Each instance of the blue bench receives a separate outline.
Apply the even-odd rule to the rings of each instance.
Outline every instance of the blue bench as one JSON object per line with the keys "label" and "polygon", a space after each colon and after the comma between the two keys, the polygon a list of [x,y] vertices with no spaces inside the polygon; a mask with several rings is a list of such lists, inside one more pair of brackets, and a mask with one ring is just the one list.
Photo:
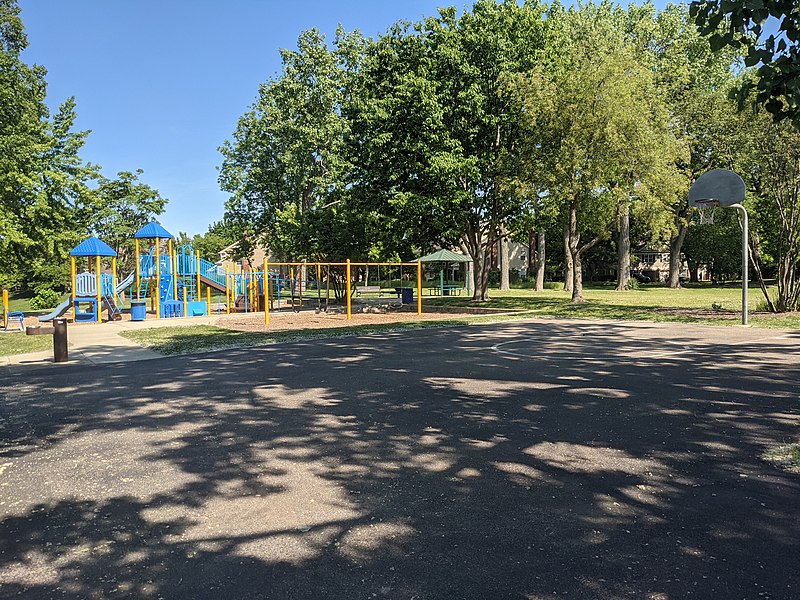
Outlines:
{"label": "blue bench", "polygon": [[6,319],[5,331],[9,331],[9,327],[14,323],[18,325],[21,331],[25,331],[24,322],[24,313],[20,312],[9,312]]}

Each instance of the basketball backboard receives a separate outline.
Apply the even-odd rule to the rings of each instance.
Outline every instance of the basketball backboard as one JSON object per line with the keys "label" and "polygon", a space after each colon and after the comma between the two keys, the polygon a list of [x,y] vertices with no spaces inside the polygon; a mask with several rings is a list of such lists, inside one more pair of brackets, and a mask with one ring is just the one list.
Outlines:
{"label": "basketball backboard", "polygon": [[690,206],[699,206],[703,207],[711,205],[726,207],[741,203],[745,199],[746,189],[745,183],[739,175],[732,171],[725,169],[715,169],[705,173],[698,178],[692,186],[689,192],[688,199]]}

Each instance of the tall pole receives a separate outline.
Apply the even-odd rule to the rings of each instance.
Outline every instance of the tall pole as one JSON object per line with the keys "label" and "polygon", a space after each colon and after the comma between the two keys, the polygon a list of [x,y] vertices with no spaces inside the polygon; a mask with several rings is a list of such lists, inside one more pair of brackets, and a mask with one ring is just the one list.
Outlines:
{"label": "tall pole", "polygon": [[418,260],[417,265],[417,314],[420,315],[422,314],[422,264],[421,260]]}
{"label": "tall pole", "polygon": [[160,277],[161,273],[160,268],[160,240],[157,236],[155,239],[155,251],[156,273],[156,280],[154,292],[155,312],[156,318],[160,318],[160,284],[161,282]]}
{"label": "tall pole", "polygon": [[136,296],[138,301],[140,298],[140,280],[141,276],[140,269],[140,252],[139,239],[135,237],[135,259],[136,281]]}
{"label": "tall pole", "polygon": [[196,262],[196,286],[197,284],[196,293],[196,300],[200,300],[201,286],[201,276],[200,259],[200,255],[199,250],[196,250],[196,256],[195,254]]}
{"label": "tall pole", "polygon": [[95,256],[96,272],[95,274],[96,280],[97,322],[99,323],[102,322],[102,314],[101,295],[102,291],[101,286],[101,260],[99,255]]}
{"label": "tall pole", "polygon": [[733,204],[730,208],[735,208],[741,211],[742,217],[742,326],[748,325],[748,300],[749,266],[749,223],[748,214],[744,206],[740,204]]}
{"label": "tall pole", "polygon": [[349,257],[346,261],[346,296],[347,316],[347,320],[350,320],[352,317],[351,294],[351,266]]}
{"label": "tall pole", "polygon": [[73,315],[73,322],[74,324],[77,320],[75,301],[77,295],[76,290],[76,264],[75,257],[71,255],[71,292]]}
{"label": "tall pole", "polygon": [[[172,263],[171,268],[173,283],[173,298],[176,302],[178,299],[178,281],[179,271],[177,261],[177,247],[171,251],[170,255],[170,259]],[[184,286],[184,301],[186,296],[186,291]],[[170,247],[171,245],[171,239],[170,241]]]}
{"label": "tall pole", "polygon": [[226,292],[226,313],[230,315],[230,306],[231,288],[231,284],[230,267],[226,267],[226,273],[225,278],[226,286],[225,284]]}
{"label": "tall pole", "polygon": [[264,297],[265,321],[265,325],[269,325],[269,281],[268,260],[265,255],[264,262],[264,277],[263,281]]}
{"label": "tall pole", "polygon": [[117,258],[112,256],[112,277],[113,295],[115,304],[119,305],[119,301],[117,289]]}

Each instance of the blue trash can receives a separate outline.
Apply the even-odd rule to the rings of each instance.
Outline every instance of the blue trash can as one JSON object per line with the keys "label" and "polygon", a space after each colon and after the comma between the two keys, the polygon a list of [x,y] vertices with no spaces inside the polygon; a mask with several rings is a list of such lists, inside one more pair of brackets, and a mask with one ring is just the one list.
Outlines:
{"label": "blue trash can", "polygon": [[414,292],[413,288],[401,288],[401,304],[413,304],[414,300]]}
{"label": "blue trash can", "polygon": [[131,321],[142,321],[146,320],[146,301],[142,300],[136,301],[131,301]]}

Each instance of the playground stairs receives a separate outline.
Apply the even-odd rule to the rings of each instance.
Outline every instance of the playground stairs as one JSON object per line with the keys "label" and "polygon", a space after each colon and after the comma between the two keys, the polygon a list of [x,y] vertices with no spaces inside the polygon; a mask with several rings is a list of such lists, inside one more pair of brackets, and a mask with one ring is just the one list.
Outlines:
{"label": "playground stairs", "polygon": [[104,295],[103,297],[103,301],[108,311],[110,320],[117,321],[122,320],[121,312],[113,297],[114,296]]}
{"label": "playground stairs", "polygon": [[147,298],[149,294],[149,285],[150,281],[149,278],[141,278],[138,296],[140,298]]}
{"label": "playground stairs", "polygon": [[190,276],[179,279],[179,296],[182,300],[184,297],[188,300],[197,300],[198,298],[196,291],[196,277]]}

